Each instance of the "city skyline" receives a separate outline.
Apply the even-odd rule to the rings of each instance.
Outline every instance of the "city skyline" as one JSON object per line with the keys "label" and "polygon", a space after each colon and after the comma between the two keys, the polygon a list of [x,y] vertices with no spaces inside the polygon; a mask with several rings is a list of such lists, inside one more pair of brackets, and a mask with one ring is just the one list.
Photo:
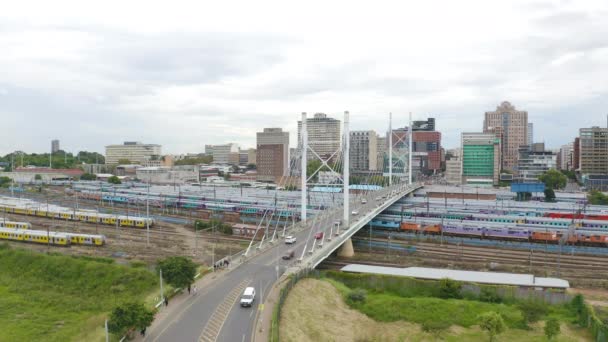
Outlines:
{"label": "city skyline", "polygon": [[[388,113],[393,112],[395,128],[407,125],[407,113],[412,111],[414,120],[435,117],[446,148],[458,147],[460,133],[482,130],[483,114],[505,100],[529,112],[529,121],[535,123],[534,138],[555,149],[575,138],[580,127],[605,126],[608,109],[608,58],[603,39],[608,33],[608,26],[602,20],[608,12],[605,1],[510,3],[471,2],[468,6],[444,3],[440,12],[434,4],[361,6],[349,3],[347,17],[341,4],[311,3],[293,7],[278,2],[270,3],[282,16],[278,17],[244,1],[238,11],[225,4],[202,5],[194,2],[162,7],[146,4],[143,14],[140,4],[121,5],[122,15],[114,15],[109,4],[69,5],[61,1],[51,4],[37,4],[36,14],[27,3],[15,4],[0,14],[0,43],[6,53],[0,56],[0,116],[3,120],[2,155],[18,150],[47,153],[50,140],[57,138],[66,151],[103,151],[103,146],[132,140],[161,144],[167,154],[202,152],[205,144],[239,143],[243,147],[255,147],[255,133],[266,127],[280,127],[291,134],[290,146],[296,146],[297,122],[303,110],[311,115],[320,111],[340,120],[344,110],[351,112],[351,130],[388,131]],[[443,22],[440,27],[433,27],[428,20]]]}

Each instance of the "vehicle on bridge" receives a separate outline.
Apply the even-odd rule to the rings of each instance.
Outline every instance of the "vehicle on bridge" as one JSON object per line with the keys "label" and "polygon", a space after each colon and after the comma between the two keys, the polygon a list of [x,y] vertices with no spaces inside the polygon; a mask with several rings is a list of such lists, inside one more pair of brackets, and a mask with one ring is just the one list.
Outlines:
{"label": "vehicle on bridge", "polygon": [[355,216],[359,214],[360,213],[356,210],[353,210],[352,213],[353,216]]}
{"label": "vehicle on bridge", "polygon": [[240,304],[243,307],[251,307],[255,299],[255,291],[254,287],[247,287],[244,291],[241,297]]}
{"label": "vehicle on bridge", "polygon": [[290,250],[286,252],[282,257],[283,260],[288,260],[292,259],[295,255],[295,251],[294,250]]}
{"label": "vehicle on bridge", "polygon": [[296,237],[290,235],[285,238],[285,243],[288,244],[294,244],[296,241]]}
{"label": "vehicle on bridge", "polygon": [[323,232],[319,232],[315,234],[314,237],[314,238],[318,240],[323,238],[324,234]]}

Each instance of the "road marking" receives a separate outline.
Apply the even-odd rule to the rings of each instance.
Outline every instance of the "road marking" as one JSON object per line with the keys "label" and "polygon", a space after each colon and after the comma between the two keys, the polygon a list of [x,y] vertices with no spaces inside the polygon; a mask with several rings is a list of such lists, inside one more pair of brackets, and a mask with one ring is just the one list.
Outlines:
{"label": "road marking", "polygon": [[245,340],[246,335],[244,333],[242,337],[242,342],[246,341]]}
{"label": "road marking", "polygon": [[241,293],[248,285],[252,281],[249,278],[244,280],[231,291],[220,305],[215,310],[206,324],[199,338],[199,342],[216,342],[222,328],[232,308],[237,301]]}

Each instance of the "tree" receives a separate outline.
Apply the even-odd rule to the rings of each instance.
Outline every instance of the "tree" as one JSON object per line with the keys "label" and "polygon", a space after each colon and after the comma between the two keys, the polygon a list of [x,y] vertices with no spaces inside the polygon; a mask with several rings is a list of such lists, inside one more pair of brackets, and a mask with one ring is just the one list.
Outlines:
{"label": "tree", "polygon": [[567,177],[562,173],[554,169],[551,169],[539,176],[539,180],[544,183],[547,188],[556,189],[561,189],[565,187],[567,182]]}
{"label": "tree", "polygon": [[608,196],[603,194],[602,192],[596,190],[592,190],[588,195],[588,200],[590,204],[597,205],[608,205]]}
{"label": "tree", "polygon": [[177,288],[183,288],[193,283],[197,268],[197,265],[189,259],[181,256],[176,256],[174,257],[169,257],[159,262],[157,266],[157,270],[162,270],[163,278],[170,284]]}
{"label": "tree", "polygon": [[112,176],[108,178],[108,182],[112,184],[121,184],[121,180],[116,176]]}
{"label": "tree", "polygon": [[530,301],[525,301],[518,304],[518,308],[521,310],[524,321],[526,324],[535,322],[539,320],[543,315],[547,313],[547,306],[544,302],[532,300],[528,300]]}
{"label": "tree", "polygon": [[123,334],[128,330],[133,328],[140,329],[146,328],[150,326],[154,318],[154,311],[146,308],[143,303],[135,302],[128,302],[119,305],[112,310],[108,322],[108,330],[115,334]]}
{"label": "tree", "polygon": [[42,176],[40,174],[36,174],[34,177],[35,180],[42,180]]}
{"label": "tree", "polygon": [[545,197],[545,201],[550,202],[554,202],[556,197],[555,194],[554,190],[551,188],[546,188],[544,192]]}
{"label": "tree", "polygon": [[96,180],[97,178],[95,174],[88,173],[84,173],[80,178],[82,180]]}
{"label": "tree", "polygon": [[460,293],[462,285],[458,282],[448,278],[444,278],[440,280],[439,289],[439,297],[447,299],[450,298],[462,298]]}
{"label": "tree", "polygon": [[121,165],[131,164],[131,161],[128,159],[123,158],[118,160],[118,164]]}
{"label": "tree", "polygon": [[501,315],[497,313],[492,311],[493,312],[487,312],[480,315],[478,317],[479,324],[481,329],[486,331],[490,337],[490,341],[493,341],[494,337],[505,331],[505,324],[503,319]]}
{"label": "tree", "polygon": [[560,325],[558,320],[554,318],[551,318],[545,322],[544,332],[548,340],[551,340],[560,333]]}
{"label": "tree", "polygon": [[8,187],[12,181],[12,179],[8,177],[4,176],[0,176],[0,187]]}

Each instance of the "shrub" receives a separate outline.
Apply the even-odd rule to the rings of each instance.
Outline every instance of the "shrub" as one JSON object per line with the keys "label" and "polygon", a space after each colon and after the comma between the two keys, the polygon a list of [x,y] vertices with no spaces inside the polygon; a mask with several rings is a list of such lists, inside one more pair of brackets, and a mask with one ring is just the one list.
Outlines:
{"label": "shrub", "polygon": [[448,278],[440,279],[439,288],[439,297],[444,299],[453,298],[461,298],[461,294],[460,292],[462,287],[461,283]]}
{"label": "shrub", "polygon": [[547,339],[551,340],[560,333],[560,325],[558,321],[554,318],[552,318],[545,322],[544,332],[547,338]]}
{"label": "shrub", "polygon": [[439,320],[432,320],[430,321],[426,321],[422,323],[422,329],[423,331],[431,333],[437,335],[442,331],[450,327],[451,326],[450,322],[443,321]]}
{"label": "shrub", "polygon": [[494,341],[493,340],[495,336],[501,333],[505,330],[505,324],[503,319],[501,315],[497,313],[492,311],[493,312],[487,312],[482,314],[478,316],[479,324],[481,329],[486,331],[490,337],[490,341]]}
{"label": "shrub", "polygon": [[516,306],[521,310],[524,322],[526,323],[532,323],[537,321],[544,315],[548,312],[547,304],[539,301],[530,300],[528,301],[521,302]]}
{"label": "shrub", "polygon": [[497,290],[494,288],[489,288],[483,287],[485,288],[482,288],[479,296],[479,300],[484,302],[495,303],[500,303],[502,302],[502,298],[498,295]]}
{"label": "shrub", "polygon": [[348,293],[347,299],[351,302],[353,303],[360,302],[365,302],[367,297],[367,292],[363,289],[354,289]]}

